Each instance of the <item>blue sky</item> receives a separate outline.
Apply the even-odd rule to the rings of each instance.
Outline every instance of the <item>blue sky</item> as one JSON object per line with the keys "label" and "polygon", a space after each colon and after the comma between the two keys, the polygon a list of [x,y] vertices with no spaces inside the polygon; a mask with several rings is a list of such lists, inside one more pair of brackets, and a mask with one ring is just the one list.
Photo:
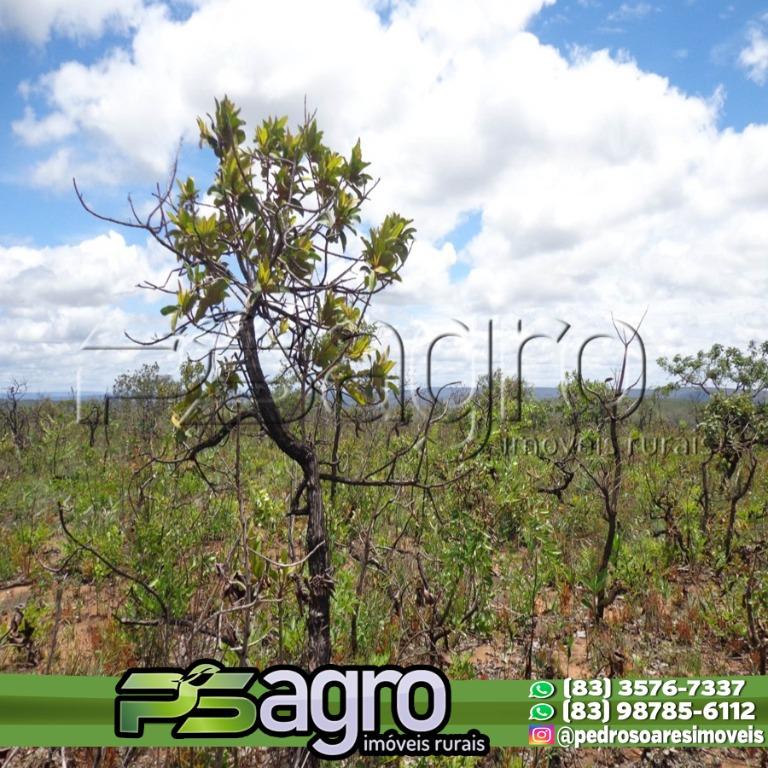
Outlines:
{"label": "blue sky", "polygon": [[[576,46],[594,50],[606,48],[618,55],[623,51],[637,61],[642,69],[662,75],[683,91],[708,97],[723,87],[725,98],[719,124],[739,130],[748,124],[768,121],[768,99],[764,88],[748,78],[737,63],[749,26],[760,24],[763,15],[768,13],[768,2],[717,3],[718,11],[702,0],[684,0],[672,3],[621,3],[592,0],[561,0],[536,14],[527,28],[544,43],[555,46],[566,55]],[[2,138],[0,145],[0,203],[4,212],[0,241],[5,244],[27,242],[40,245],[73,241],[103,231],[101,225],[83,212],[70,189],[47,191],[24,183],[26,169],[44,155],[36,148],[26,147],[11,126],[23,116],[25,106],[41,104],[40,98],[22,96],[21,83],[33,83],[65,62],[74,61],[93,66],[112,49],[130,44],[130,34],[111,31],[100,37],[72,39],[53,30],[50,42],[41,45],[8,30],[0,38],[0,127]],[[126,193],[142,194],[148,188],[144,183],[125,189],[89,189],[90,195],[107,203],[110,210],[121,210]],[[459,249],[476,233],[479,223],[477,212],[470,212],[448,237]],[[182,165],[186,169],[209,168],[193,143],[184,152]],[[171,7],[175,18],[183,19],[190,14],[190,8]],[[457,267],[457,276],[466,272]]]}
{"label": "blue sky", "polygon": [[672,84],[688,93],[709,96],[720,87],[725,88],[726,98],[721,117],[721,125],[739,129],[750,123],[765,122],[768,117],[768,101],[761,86],[746,77],[737,63],[748,31],[752,25],[761,25],[763,16],[768,10],[768,2],[706,2],[702,0],[681,0],[661,3],[643,2],[612,3],[593,0],[566,0],[544,9],[528,28],[544,42],[566,51],[572,46],[585,46],[592,49],[608,48],[614,51],[625,50],[643,69],[667,77]]}
{"label": "blue sky", "polygon": [[[35,388],[69,387],[78,375],[103,389],[134,359],[128,354],[84,366],[78,347],[92,331],[162,333],[157,300],[134,289],[138,281],[163,275],[173,265],[140,234],[98,221],[81,209],[69,181],[76,174],[90,203],[105,213],[125,215],[127,194],[142,204],[155,181],[164,180],[181,139],[180,172],[203,179],[211,172],[211,158],[198,150],[193,121],[227,90],[239,102],[249,122],[277,112],[299,118],[306,98],[332,143],[348,147],[359,137],[382,182],[368,211],[371,223],[393,207],[414,217],[420,234],[402,284],[378,308],[381,318],[400,323],[417,348],[457,317],[481,334],[492,316],[500,329],[549,327],[565,316],[584,338],[616,313],[645,320],[651,356],[689,351],[720,340],[740,344],[764,334],[759,316],[768,279],[763,254],[768,242],[768,85],[768,3],[602,2],[595,0],[481,0],[474,6],[454,0],[334,0],[320,8],[306,0],[274,4],[245,0],[47,0],[0,0],[0,263],[9,277],[0,293],[0,379],[22,376]],[[563,348],[559,361],[541,359],[539,384],[553,384],[570,365],[573,350]],[[331,48],[322,41],[336,34],[345,44]],[[511,341],[501,358],[515,359]]]}

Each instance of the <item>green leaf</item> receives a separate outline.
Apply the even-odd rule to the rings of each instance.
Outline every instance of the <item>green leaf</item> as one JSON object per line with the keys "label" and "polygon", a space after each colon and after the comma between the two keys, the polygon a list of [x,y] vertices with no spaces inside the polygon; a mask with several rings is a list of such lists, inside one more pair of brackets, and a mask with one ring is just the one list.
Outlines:
{"label": "green leaf", "polygon": [[228,281],[224,278],[219,278],[208,286],[203,297],[200,301],[194,319],[196,323],[204,316],[208,309],[223,302],[225,298],[228,285]]}

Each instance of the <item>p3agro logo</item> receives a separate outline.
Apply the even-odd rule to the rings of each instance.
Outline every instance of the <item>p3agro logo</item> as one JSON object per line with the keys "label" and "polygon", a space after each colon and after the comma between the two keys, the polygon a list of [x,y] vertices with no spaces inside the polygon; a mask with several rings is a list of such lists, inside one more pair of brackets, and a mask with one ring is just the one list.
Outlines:
{"label": "p3agro logo", "polygon": [[[173,723],[171,734],[174,739],[209,737],[243,737],[258,730],[275,737],[312,736],[307,748],[323,758],[343,758],[366,746],[365,737],[380,734],[383,689],[390,692],[392,720],[399,731],[407,736],[435,735],[446,725],[450,716],[450,683],[438,669],[422,666],[405,669],[397,667],[324,666],[309,674],[294,666],[275,666],[261,672],[253,668],[226,668],[211,660],[200,660],[185,670],[175,668],[133,669],[126,672],[116,686],[115,732],[118,737],[141,738],[146,723]],[[421,706],[417,706],[417,694],[423,690]]]}

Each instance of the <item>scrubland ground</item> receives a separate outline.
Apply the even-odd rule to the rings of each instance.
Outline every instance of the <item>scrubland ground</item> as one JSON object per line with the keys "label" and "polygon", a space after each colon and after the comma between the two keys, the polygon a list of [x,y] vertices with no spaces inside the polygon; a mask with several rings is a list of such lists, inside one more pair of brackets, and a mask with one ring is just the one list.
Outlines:
{"label": "scrubland ground", "polygon": [[[765,673],[768,479],[764,449],[758,447],[750,486],[734,503],[741,467],[731,473],[710,450],[681,451],[697,435],[695,408],[681,416],[679,404],[654,399],[622,426],[622,477],[617,502],[617,527],[607,568],[601,568],[607,527],[604,481],[615,468],[615,455],[594,449],[602,424],[582,425],[577,450],[569,452],[573,424],[554,402],[526,402],[520,422],[488,417],[480,402],[474,405],[475,435],[489,435],[478,455],[468,458],[464,442],[469,416],[437,424],[407,460],[423,463],[423,485],[324,486],[333,568],[333,661],[344,663],[438,664],[452,678],[753,675]],[[254,666],[306,661],[304,518],[290,504],[299,484],[297,470],[247,422],[223,445],[183,464],[162,401],[147,404],[113,403],[109,424],[94,429],[75,421],[72,403],[26,402],[23,441],[7,433],[0,442],[0,670],[40,674],[117,675],[130,666],[186,665],[201,656]],[[762,765],[757,751],[645,750],[496,750],[486,759],[349,759],[348,765],[544,766],[617,765],[680,766]],[[249,766],[286,764],[284,753],[255,750],[0,750],[0,766]],[[404,425],[390,420],[346,425],[340,432],[337,459],[342,470],[363,477],[394,451],[405,450],[420,426],[418,412]],[[322,412],[314,423],[318,442],[332,445],[335,422]],[[654,450],[651,438],[663,437],[678,450]],[[537,456],[526,437],[556,448]]]}

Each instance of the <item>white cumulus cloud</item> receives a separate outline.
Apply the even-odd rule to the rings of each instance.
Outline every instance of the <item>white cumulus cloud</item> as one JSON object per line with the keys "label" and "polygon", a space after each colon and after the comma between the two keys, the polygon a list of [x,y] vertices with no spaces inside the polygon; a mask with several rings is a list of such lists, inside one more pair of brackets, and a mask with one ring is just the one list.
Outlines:
{"label": "white cumulus cloud", "polygon": [[143,6],[142,0],[0,0],[0,31],[17,33],[38,44],[45,43],[53,32],[63,35],[78,38],[99,36],[111,24],[124,29],[138,22]]}
{"label": "white cumulus cloud", "polygon": [[749,30],[749,44],[739,54],[739,64],[746,72],[748,77],[759,85],[764,85],[768,77],[768,38],[760,28],[754,27]]}
{"label": "white cumulus cloud", "polygon": [[[158,322],[156,307],[151,315],[142,310],[141,294],[148,298],[149,292],[138,289],[137,283],[144,280],[164,280],[171,262],[154,248],[128,244],[120,233],[111,232],[71,245],[38,248],[29,246],[0,247],[0,257],[4,278],[0,288],[0,385],[14,376],[27,381],[31,389],[39,391],[65,391],[74,384],[79,367],[90,371],[93,386],[113,380],[116,359],[109,360],[103,355],[85,354],[80,350],[83,344],[95,331],[110,332],[111,343],[128,344],[123,331],[147,336],[165,324]],[[121,360],[133,360],[136,356],[129,353],[122,356]],[[126,302],[132,300],[136,306],[127,306]]]}
{"label": "white cumulus cloud", "polygon": [[[688,95],[660,76],[642,69],[628,56],[599,51],[563,52],[542,43],[525,25],[549,0],[484,0],[471,4],[454,0],[400,0],[386,5],[366,0],[298,1],[265,4],[244,0],[204,0],[182,21],[155,6],[144,13],[126,47],[113,49],[96,63],[65,62],[31,85],[29,106],[14,125],[18,141],[47,150],[49,156],[29,174],[34,184],[69,186],[72,174],[95,185],[146,184],[164,178],[180,138],[195,143],[195,116],[211,110],[214,97],[229,93],[250,123],[275,112],[299,120],[307,100],[331,144],[345,150],[360,136],[364,152],[380,182],[368,211],[373,220],[394,209],[414,218],[420,238],[398,286],[380,312],[425,346],[430,329],[455,317],[481,332],[492,315],[507,332],[524,315],[526,330],[536,332],[529,317],[560,318],[574,326],[567,343],[610,328],[610,315],[633,322],[647,313],[643,329],[650,357],[694,350],[717,341],[744,344],[751,336],[765,338],[761,315],[768,276],[768,125],[752,125],[740,132],[719,126],[722,91],[707,97]],[[479,212],[480,229],[459,252],[444,239],[471,210]],[[762,39],[754,38],[742,64],[759,76]],[[46,298],[51,306],[68,306],[64,280],[59,295]],[[512,333],[495,348],[513,360]],[[31,273],[25,279],[44,292],[44,278]],[[135,262],[134,275],[151,266]]]}

